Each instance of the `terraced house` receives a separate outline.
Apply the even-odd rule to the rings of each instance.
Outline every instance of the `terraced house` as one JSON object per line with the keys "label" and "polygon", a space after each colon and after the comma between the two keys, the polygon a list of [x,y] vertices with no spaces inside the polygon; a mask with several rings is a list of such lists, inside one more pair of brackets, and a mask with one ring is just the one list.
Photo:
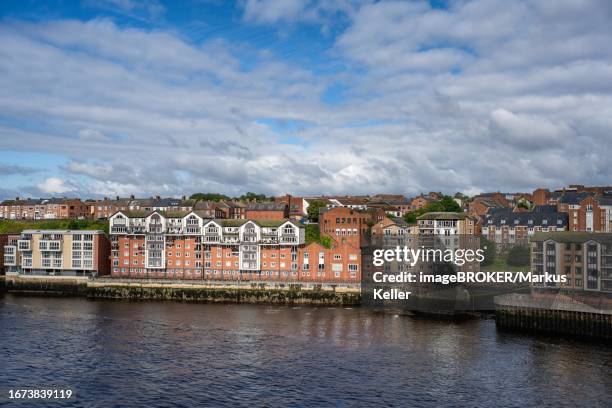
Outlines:
{"label": "terraced house", "polygon": [[80,199],[58,198],[40,199],[24,199],[17,197],[13,200],[6,200],[0,203],[0,219],[32,220],[45,219],[80,219],[89,218],[89,207],[83,203]]}
{"label": "terraced house", "polygon": [[207,219],[199,211],[181,212],[164,212],[120,211],[113,215],[110,220],[112,275],[116,277],[177,279],[194,279],[297,283],[302,282],[358,282],[360,278],[360,251],[358,246],[339,244],[326,248],[316,243],[306,245],[304,226],[289,219]]}
{"label": "terraced house", "polygon": [[482,229],[482,235],[489,240],[495,242],[498,250],[503,250],[516,245],[528,245],[530,239],[535,233],[542,232],[568,231],[568,214],[557,211],[556,206],[544,205],[535,207],[534,211],[530,212],[514,212],[510,209],[498,209],[492,210],[486,215]]}

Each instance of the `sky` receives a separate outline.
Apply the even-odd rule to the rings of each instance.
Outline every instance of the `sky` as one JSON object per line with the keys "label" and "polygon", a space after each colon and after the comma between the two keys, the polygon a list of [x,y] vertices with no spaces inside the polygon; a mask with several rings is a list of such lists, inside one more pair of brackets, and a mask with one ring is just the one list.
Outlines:
{"label": "sky", "polygon": [[430,191],[477,193],[484,191],[528,192],[539,186],[558,188],[568,184],[612,185],[612,2],[607,0],[534,0],[364,1],[268,0],[216,1],[110,0],[56,1],[2,0],[0,6],[0,198],[66,196],[179,196],[201,191],[239,195],[248,191],[279,195],[403,193],[409,195]]}

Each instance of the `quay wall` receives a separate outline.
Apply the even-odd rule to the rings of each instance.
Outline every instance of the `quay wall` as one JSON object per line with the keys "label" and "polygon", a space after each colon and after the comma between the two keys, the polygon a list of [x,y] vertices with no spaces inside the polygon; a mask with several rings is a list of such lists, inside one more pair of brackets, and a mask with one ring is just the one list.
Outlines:
{"label": "quay wall", "polygon": [[323,289],[319,288],[309,289],[298,287],[279,287],[267,288],[260,285],[254,286],[233,284],[180,282],[166,283],[122,279],[116,282],[112,279],[92,280],[88,278],[20,276],[7,276],[5,280],[6,291],[26,295],[57,296],[77,296],[92,299],[164,300],[196,302],[245,303],[255,303],[288,305],[359,306],[361,299],[359,290],[348,288]]}
{"label": "quay wall", "polygon": [[495,297],[495,304],[496,326],[501,329],[567,335],[586,338],[612,340],[612,309],[598,309],[588,305],[563,301],[552,302],[527,295],[512,294]]}

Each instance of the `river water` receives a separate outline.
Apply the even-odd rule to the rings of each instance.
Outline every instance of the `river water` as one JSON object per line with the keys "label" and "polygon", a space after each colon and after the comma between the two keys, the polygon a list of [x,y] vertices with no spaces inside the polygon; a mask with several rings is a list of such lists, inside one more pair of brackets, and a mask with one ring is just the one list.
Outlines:
{"label": "river water", "polygon": [[49,401],[25,402],[28,406],[166,407],[171,406],[376,406],[510,406],[610,406],[612,398],[612,347],[605,344],[499,332],[490,318],[456,322],[377,314],[358,308],[279,307],[260,305],[189,304],[166,302],[93,301],[77,298],[22,297],[8,294],[0,298],[0,385],[3,395],[0,404],[6,403],[7,389],[62,387],[74,389],[76,397],[51,405]]}

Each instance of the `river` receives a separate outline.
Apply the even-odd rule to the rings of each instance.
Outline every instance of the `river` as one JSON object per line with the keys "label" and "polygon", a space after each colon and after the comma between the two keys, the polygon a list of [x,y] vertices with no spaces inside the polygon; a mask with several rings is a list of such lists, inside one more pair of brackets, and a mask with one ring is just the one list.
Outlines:
{"label": "river", "polygon": [[[75,391],[76,396],[55,406],[113,407],[218,406],[375,406],[522,406],[610,406],[612,387],[612,347],[603,344],[521,334],[498,332],[493,319],[479,319],[457,322],[378,314],[358,308],[277,307],[261,305],[217,304],[197,304],[161,302],[93,301],[77,298],[24,297],[8,294],[0,297],[0,339],[1,351],[0,383],[5,394],[11,388],[67,387]],[[46,406],[44,402],[30,402],[27,406]]]}

